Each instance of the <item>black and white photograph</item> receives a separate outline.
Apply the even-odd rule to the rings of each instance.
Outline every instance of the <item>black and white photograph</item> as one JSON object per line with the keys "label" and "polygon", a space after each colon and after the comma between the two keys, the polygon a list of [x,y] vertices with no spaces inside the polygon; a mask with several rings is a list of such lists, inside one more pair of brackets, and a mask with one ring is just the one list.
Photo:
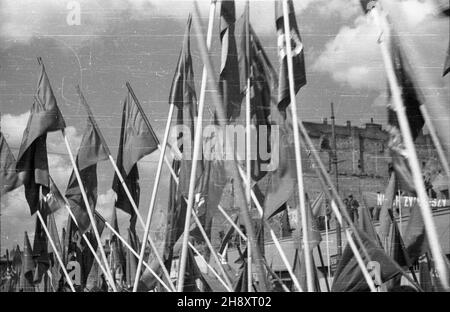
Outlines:
{"label": "black and white photograph", "polygon": [[280,309],[284,297],[299,303],[303,293],[450,292],[450,4],[445,0],[0,0],[0,297],[17,296],[5,293],[138,292],[159,300],[160,308],[186,310]]}

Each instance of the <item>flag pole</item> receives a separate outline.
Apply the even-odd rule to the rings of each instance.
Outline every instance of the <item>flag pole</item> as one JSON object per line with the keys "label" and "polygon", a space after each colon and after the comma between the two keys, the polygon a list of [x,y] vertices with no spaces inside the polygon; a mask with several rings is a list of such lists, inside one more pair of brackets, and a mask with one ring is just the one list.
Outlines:
{"label": "flag pole", "polygon": [[[161,151],[162,149],[159,140],[150,123],[142,107],[129,82],[126,82],[126,85],[131,95],[135,102],[137,107],[141,114],[148,128],[151,132],[158,145],[158,149]],[[247,240],[246,236],[242,232],[240,229],[233,221],[219,204],[218,208],[225,218],[235,229],[240,236],[245,240]],[[178,186],[179,180],[170,163],[166,155],[164,157],[164,161],[171,173],[172,177]]]}
{"label": "flag pole", "polygon": [[[250,8],[249,4],[249,0],[246,0],[246,22],[245,26],[246,36],[246,41],[245,43],[247,60],[246,65],[246,74],[247,78],[246,87],[246,97],[245,95],[246,103],[245,109],[246,113],[246,180],[246,197],[248,206],[247,208],[250,213],[251,211],[251,144],[251,103],[250,99],[251,87],[251,82],[250,49],[249,12]],[[247,253],[247,267],[248,265],[247,274],[247,286],[248,292],[253,292],[252,281],[252,259],[251,246],[248,246]]]}
{"label": "flag pole", "polygon": [[57,250],[54,242],[48,230],[44,220],[39,210],[37,210],[37,216],[45,232],[58,261],[64,274],[68,284],[72,291],[72,292],[76,292],[71,279],[69,276],[67,271]]}
{"label": "flag pole", "polygon": [[307,283],[307,290],[310,292],[314,290],[312,270],[311,256],[308,239],[308,232],[306,219],[305,198],[303,180],[303,173],[301,161],[302,161],[300,141],[298,127],[297,107],[295,95],[294,79],[291,44],[289,19],[288,6],[287,0],[283,0],[283,11],[284,31],[286,48],[289,82],[290,97],[291,105],[290,105],[292,114],[293,124],[294,140],[296,160],[296,169],[298,184],[300,210],[302,221],[302,232],[305,255],[305,260]]}
{"label": "flag pole", "polygon": [[[378,41],[380,46],[386,71],[387,76],[392,94],[393,104],[399,123],[408,157],[408,161],[412,171],[413,180],[420,204],[419,205],[427,234],[431,252],[433,256],[439,276],[440,281],[445,289],[449,289],[450,287],[448,280],[448,272],[436,230],[423,179],[420,166],[406,113],[401,94],[401,90],[396,77],[393,64],[385,41],[380,38]],[[391,34],[388,23],[385,17],[382,17],[378,4],[372,9],[375,19],[380,31]]]}
{"label": "flag pole", "polygon": [[[376,292],[377,291],[373,280],[368,271],[360,254],[358,250],[351,234],[348,228],[344,227],[345,234],[346,234],[349,245],[353,252],[358,264],[360,267],[367,284],[372,292]],[[342,216],[339,210],[333,200],[331,202],[331,207],[333,211],[335,214],[336,218],[341,225],[343,225],[342,218]]]}
{"label": "flag pole", "polygon": [[194,251],[196,255],[200,257],[204,263],[211,271],[218,280],[225,288],[228,292],[232,292],[232,288],[225,282],[215,270],[204,258],[200,253],[194,246],[191,242],[188,242],[190,248]]}
{"label": "flag pole", "polygon": [[[107,222],[105,222],[105,224],[121,241],[133,254],[134,256],[139,257],[139,255],[126,241],[114,228],[114,227]],[[143,264],[150,272],[162,285],[168,292],[172,292],[174,290],[174,286],[173,288],[169,288],[164,282],[144,260]]]}
{"label": "flag pole", "polygon": [[[204,105],[207,76],[207,71],[204,65],[202,75],[200,97],[199,99],[197,120],[195,129],[194,144],[194,148],[192,158],[188,196],[186,215],[185,220],[181,254],[179,271],[177,285],[177,291],[182,292],[184,285],[185,271],[186,267],[187,251],[189,236],[190,224],[190,220],[193,209],[195,184],[196,178],[197,164],[200,154],[202,134],[202,129]],[[211,46],[212,34],[216,4],[216,1],[212,0],[210,4],[209,15],[209,19],[207,33],[207,49],[209,50]]]}
{"label": "flag pole", "polygon": [[[101,131],[97,131],[102,144],[115,171],[123,187],[132,206],[134,211],[138,218],[144,229],[145,227],[144,222],[134,201],[122,176],[112,156],[108,146],[105,140]],[[154,252],[157,259],[160,264],[163,271],[167,278],[169,283],[172,283],[170,276],[158,251],[150,236],[148,239],[153,252]],[[76,86],[77,93],[78,93],[82,103],[88,113],[89,118],[96,129],[98,129],[98,126],[94,118],[91,110],[86,100],[83,95],[79,86]]]}
{"label": "flag pole", "polygon": [[[269,223],[264,218],[263,209],[256,195],[251,188],[251,199],[254,203],[264,223],[268,228],[269,232],[277,250],[279,253],[282,260],[288,271],[289,275],[290,275],[295,286],[300,293],[304,291],[301,287],[299,282],[293,271],[292,267],[287,258],[283,250],[275,233]],[[242,169],[239,166],[239,171],[243,180],[245,181],[245,175]]]}
{"label": "flag pole", "polygon": [[[91,224],[95,236],[98,243],[98,247],[100,251],[103,261],[105,264],[105,268],[109,274],[112,281],[114,280],[111,275],[111,270],[109,265],[107,259],[103,246],[96,224],[95,219],[92,213],[86,193],[84,187],[83,182],[81,178],[73,155],[66,135],[63,129],[62,132],[65,143],[73,169],[77,179],[82,195]],[[117,292],[117,289],[114,282],[111,286],[112,286],[114,292]]]}
{"label": "flag pole", "polygon": [[[198,44],[202,59],[208,72],[208,78],[209,86],[213,92],[211,92],[213,102],[215,106],[218,117],[218,121],[221,126],[225,126],[225,113],[222,100],[217,89],[217,81],[213,70],[213,66],[207,49],[202,31],[201,22],[199,19],[198,6],[197,2],[195,0],[194,15],[193,20],[197,35]],[[263,291],[266,291],[267,287],[264,271],[264,264],[259,247],[256,243],[254,229],[252,225],[247,206],[245,192],[242,183],[237,183],[238,192],[237,193],[238,199],[245,204],[240,209],[248,235],[247,234],[248,243],[254,247],[255,262],[257,263],[258,280],[261,281],[260,285]],[[231,163],[231,169],[234,181],[240,181],[241,179],[235,157],[237,156],[233,153],[233,161]],[[230,141],[226,139],[226,143],[228,150],[232,150]]]}
{"label": "flag pole", "polygon": [[[113,277],[108,274],[103,265],[95,250],[87,237],[85,233],[82,236],[87,245],[94,257],[105,277],[110,285],[114,284],[112,278]],[[78,223],[70,208],[69,209],[70,205],[65,197],[64,195],[63,198],[64,199],[66,203],[65,207],[74,222],[78,229]]]}
{"label": "flag pole", "polygon": [[159,159],[155,179],[153,186],[152,194],[149,206],[143,239],[141,249],[140,249],[138,266],[136,271],[136,275],[133,288],[133,292],[137,291],[138,284],[144,258],[146,244],[149,233],[151,222],[152,215],[156,199],[162,168],[164,156],[170,130],[170,127],[174,109],[174,105],[170,103],[169,108],[168,118],[167,120],[163,139],[162,148]]}

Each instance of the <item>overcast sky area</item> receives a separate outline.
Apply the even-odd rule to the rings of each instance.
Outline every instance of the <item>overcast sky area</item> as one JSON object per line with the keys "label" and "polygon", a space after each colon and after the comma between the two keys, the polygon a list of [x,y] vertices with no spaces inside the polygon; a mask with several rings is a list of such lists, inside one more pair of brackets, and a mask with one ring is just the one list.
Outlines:
{"label": "overcast sky area", "polygon": [[[1,130],[16,157],[33,99],[39,73],[36,56],[42,57],[60,109],[68,126],[67,131],[72,149],[76,155],[86,123],[86,114],[75,91],[75,86],[79,83],[115,158],[119,140],[122,104],[127,92],[125,82],[130,82],[158,136],[162,140],[168,109],[168,97],[188,15],[193,9],[191,0],[82,0],[78,1],[52,0],[0,0],[0,96]],[[373,117],[375,122],[386,124],[386,83],[383,65],[377,42],[379,33],[371,17],[364,16],[357,0],[294,0],[297,20],[305,51],[307,83],[296,97],[302,120],[318,122],[330,115],[330,101],[334,102],[338,125],[348,120],[357,126],[364,125]],[[403,22],[409,31],[403,34],[412,38],[424,60],[423,65],[436,76],[441,76],[449,38],[448,19],[436,16],[434,1],[406,0],[397,4],[408,16]],[[33,236],[35,216],[31,218],[22,187],[1,198],[1,252],[18,244],[22,247],[24,230]],[[272,0],[250,0],[250,22],[260,38],[274,66],[278,70],[274,5]],[[50,171],[61,192],[65,192],[71,169],[61,132],[49,134],[47,141]],[[109,163],[103,162],[98,166],[99,196],[97,207],[104,217],[110,219],[115,194],[111,189],[113,169]],[[155,152],[139,162],[141,193],[140,212],[146,217],[159,154]],[[199,95],[202,65],[192,27],[191,49],[193,60],[197,95]],[[212,45],[215,69],[218,73],[220,62],[219,17],[220,5],[218,0]],[[164,168],[157,204],[155,219],[167,203],[169,171]],[[69,2],[79,2],[81,11],[81,25],[68,25]],[[207,24],[209,1],[201,0],[200,4],[204,28]],[[66,222],[67,212],[61,208],[56,214],[59,229]],[[118,210],[121,233],[128,227],[128,216]],[[449,95],[449,74],[438,87],[439,91]],[[244,1],[237,1],[237,17],[243,13]],[[209,106],[210,96],[205,98]],[[140,234],[144,231],[137,225]]]}

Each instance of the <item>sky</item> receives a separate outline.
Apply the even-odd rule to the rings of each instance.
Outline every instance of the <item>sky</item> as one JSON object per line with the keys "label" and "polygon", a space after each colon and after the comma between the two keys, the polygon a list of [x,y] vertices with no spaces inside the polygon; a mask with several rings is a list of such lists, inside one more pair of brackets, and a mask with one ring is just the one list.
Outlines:
{"label": "sky", "polygon": [[[0,96],[1,130],[16,157],[27,120],[39,73],[37,57],[42,57],[60,108],[68,126],[67,132],[72,151],[76,154],[86,123],[86,114],[79,102],[74,85],[80,85],[115,158],[119,139],[121,110],[126,93],[125,81],[130,82],[159,138],[162,139],[168,111],[168,97],[188,15],[194,8],[191,0],[82,0],[76,1],[54,0],[1,0],[0,5]],[[348,119],[356,126],[364,125],[372,119],[384,125],[386,121],[386,81],[379,47],[377,43],[380,34],[371,16],[364,16],[357,0],[294,0],[297,21],[304,46],[307,82],[296,97],[302,120],[318,122],[330,115],[330,102],[334,102],[337,124],[344,124]],[[424,63],[412,65],[424,67],[437,77],[441,75],[449,38],[448,20],[435,15],[435,0],[403,0],[396,4],[405,14],[405,19],[401,21],[407,31],[401,34],[413,38],[414,48],[422,57]],[[22,187],[1,198],[1,252],[23,242],[24,230],[33,236],[35,217],[31,218]],[[274,4],[273,0],[250,0],[250,22],[263,44],[274,66],[278,69]],[[53,133],[47,136],[50,172],[61,191],[65,191],[71,171],[71,165],[60,133]],[[141,191],[140,212],[146,217],[159,154],[155,152],[139,162]],[[113,169],[108,162],[99,164],[99,195],[97,208],[106,219],[110,219],[115,194],[111,189]],[[191,46],[197,95],[199,95],[202,65],[195,38],[195,30],[191,29]],[[217,72],[220,64],[219,15],[220,1],[217,3],[211,50]],[[159,191],[155,219],[167,204],[169,171],[164,168]],[[207,25],[209,1],[199,1],[203,26]],[[60,230],[67,219],[67,213],[61,209],[55,214]],[[449,81],[447,76],[436,89],[449,97]],[[118,210],[121,232],[125,233],[129,217]],[[243,13],[244,1],[240,0],[236,2],[238,16]],[[74,12],[80,11],[79,23]],[[207,93],[206,102],[212,101]]]}

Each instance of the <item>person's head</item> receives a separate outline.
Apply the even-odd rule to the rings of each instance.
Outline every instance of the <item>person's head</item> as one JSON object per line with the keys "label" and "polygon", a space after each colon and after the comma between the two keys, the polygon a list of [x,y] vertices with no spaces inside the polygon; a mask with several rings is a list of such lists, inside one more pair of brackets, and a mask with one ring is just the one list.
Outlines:
{"label": "person's head", "polygon": [[346,198],[342,201],[346,204],[347,204],[349,200],[347,199],[349,198]]}
{"label": "person's head", "polygon": [[349,196],[350,201],[351,200],[353,199],[353,195],[351,193]]}

